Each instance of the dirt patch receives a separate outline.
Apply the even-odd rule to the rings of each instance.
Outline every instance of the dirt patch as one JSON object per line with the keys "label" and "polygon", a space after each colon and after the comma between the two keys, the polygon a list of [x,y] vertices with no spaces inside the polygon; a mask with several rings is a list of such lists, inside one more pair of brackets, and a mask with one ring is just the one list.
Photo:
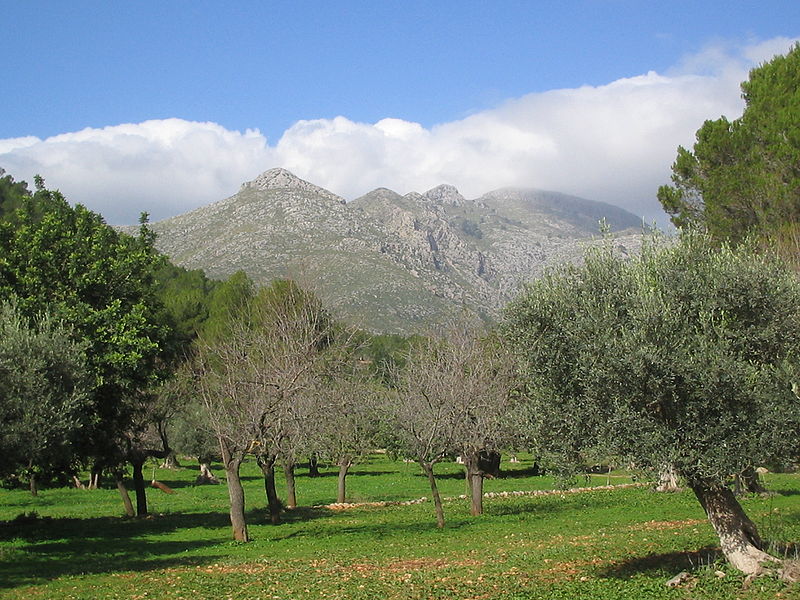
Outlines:
{"label": "dirt patch", "polygon": [[649,531],[654,530],[656,531],[674,529],[678,529],[695,526],[708,522],[702,519],[686,519],[688,520],[664,521],[659,521],[653,520],[628,526],[626,529],[636,531]]}
{"label": "dirt patch", "polygon": [[[608,561],[597,558],[586,560],[580,560],[560,562],[555,563],[547,567],[536,572],[537,577],[546,581],[558,581],[571,580],[578,577],[590,567],[595,568],[601,566],[608,566],[615,563],[612,561]],[[545,559],[544,563],[550,563],[550,560]]]}
{"label": "dirt patch", "polygon": [[412,559],[396,561],[386,564],[364,563],[359,563],[352,565],[339,565],[336,570],[354,570],[362,574],[370,573],[374,571],[397,573],[405,573],[413,571],[434,570],[445,569],[455,567],[481,567],[484,563],[481,561],[471,559],[459,560],[448,560],[441,558],[436,559]]}
{"label": "dirt patch", "polygon": [[[240,564],[232,564],[228,565],[220,564],[209,565],[197,567],[196,570],[207,574],[217,575],[222,574],[246,574],[250,575],[264,573],[271,566],[265,563],[242,563]],[[274,571],[276,569],[272,568],[268,570]]]}
{"label": "dirt patch", "polygon": [[[506,491],[502,492],[488,492],[483,494],[484,498],[496,499],[501,498],[550,496],[562,496],[592,492],[649,486],[652,484],[639,482],[622,484],[572,488],[561,490]],[[323,508],[338,511],[359,508],[379,508],[391,506],[403,506],[424,503],[430,500],[426,497],[404,501],[383,501],[352,503],[334,503],[323,505],[316,505],[311,508]],[[442,498],[442,502],[449,502],[465,500],[467,496],[461,495],[456,497],[448,497]]]}

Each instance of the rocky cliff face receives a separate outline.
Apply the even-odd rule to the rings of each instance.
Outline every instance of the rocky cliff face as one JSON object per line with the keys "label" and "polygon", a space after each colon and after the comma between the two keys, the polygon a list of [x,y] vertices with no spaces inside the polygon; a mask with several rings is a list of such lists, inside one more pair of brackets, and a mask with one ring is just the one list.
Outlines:
{"label": "rocky cliff face", "polygon": [[599,234],[598,221],[604,217],[617,236],[615,243],[634,252],[640,243],[641,219],[613,206],[553,193],[514,189],[497,190],[472,201],[463,197],[453,186],[441,185],[423,194],[411,193],[403,196],[382,187],[348,203],[334,194],[298,178],[283,169],[273,169],[242,185],[238,193],[227,199],[152,225],[158,236],[157,246],[175,262],[188,268],[203,268],[211,277],[224,277],[242,269],[259,284],[277,277],[292,277],[315,290],[336,313],[354,323],[378,331],[410,333],[445,322],[465,306],[489,318],[494,318],[522,282],[539,276],[546,267],[580,259],[583,246]]}

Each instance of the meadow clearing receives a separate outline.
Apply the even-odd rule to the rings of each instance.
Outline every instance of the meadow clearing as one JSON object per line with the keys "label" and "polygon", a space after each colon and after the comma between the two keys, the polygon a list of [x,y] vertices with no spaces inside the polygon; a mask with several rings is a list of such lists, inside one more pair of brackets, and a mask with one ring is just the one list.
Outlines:
{"label": "meadow clearing", "polygon": [[[461,464],[443,463],[437,470],[445,503],[446,528],[437,531],[432,502],[337,509],[326,506],[336,498],[336,470],[323,468],[321,477],[311,479],[298,469],[298,508],[284,512],[282,525],[269,525],[262,477],[253,460],[242,468],[252,543],[231,542],[225,484],[194,486],[196,470],[191,464],[173,471],[150,466],[146,473],[176,490],[174,494],[148,489],[151,516],[125,519],[118,491],[111,486],[90,491],[71,488],[43,489],[37,498],[22,490],[0,490],[0,598],[60,598],[369,599],[477,598],[486,599],[569,598],[800,598],[800,589],[763,576],[743,588],[743,579],[719,557],[716,538],[692,492],[656,493],[647,485],[574,493],[558,491],[545,495],[499,496],[504,491],[554,490],[556,483],[550,476],[530,476],[530,459],[508,464],[504,456],[502,478],[486,480],[485,515],[469,517]],[[379,501],[402,502],[428,496],[427,481],[416,464],[391,460],[381,453],[354,467],[348,482],[348,501],[366,503]],[[800,475],[768,474],[765,479],[772,495],[745,497],[742,505],[766,537],[778,543],[800,539]],[[580,477],[575,486],[621,485],[632,481],[626,472]],[[666,588],[666,581],[681,571],[689,571],[692,578],[679,588]]]}

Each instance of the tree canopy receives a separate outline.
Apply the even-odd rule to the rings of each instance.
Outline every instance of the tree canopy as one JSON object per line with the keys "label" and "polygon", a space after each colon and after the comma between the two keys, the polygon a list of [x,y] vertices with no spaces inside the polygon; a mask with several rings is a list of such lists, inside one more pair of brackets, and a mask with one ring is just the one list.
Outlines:
{"label": "tree canopy", "polygon": [[0,297],[14,298],[21,317],[32,320],[45,313],[68,325],[73,339],[86,347],[86,360],[94,381],[91,396],[92,427],[85,429],[80,441],[81,451],[88,456],[107,459],[114,454],[115,436],[129,424],[137,403],[129,402],[153,381],[165,328],[159,304],[156,300],[153,275],[163,259],[154,248],[154,238],[144,224],[137,238],[119,233],[105,223],[101,216],[80,205],[72,207],[59,192],[46,190],[39,179],[35,194],[23,197],[12,218],[0,221]]}
{"label": "tree canopy", "polygon": [[706,121],[696,134],[696,141],[692,151],[679,146],[676,160],[672,167],[672,185],[662,186],[658,191],[658,199],[677,227],[700,226],[716,239],[729,239],[739,242],[750,232],[769,237],[796,237],[800,214],[800,45],[796,45],[784,56],[779,56],[751,71],[749,79],[741,85],[746,106],[742,117],[731,121],[724,117]]}
{"label": "tree canopy", "polygon": [[91,424],[91,416],[88,410],[93,381],[86,364],[85,343],[74,341],[69,330],[46,314],[30,323],[20,315],[13,303],[1,303],[0,308],[0,429],[0,451],[4,457],[0,465],[0,474],[29,480],[32,492],[36,492],[36,479],[44,475],[56,475],[68,472],[73,465],[73,447],[84,429]]}
{"label": "tree canopy", "polygon": [[[706,236],[685,235],[679,243],[647,245],[639,257],[627,260],[614,256],[610,247],[588,253],[584,266],[565,266],[534,283],[508,308],[505,332],[520,356],[524,380],[538,423],[536,434],[541,445],[555,450],[565,463],[578,463],[584,451],[595,450],[622,457],[640,468],[656,471],[672,465],[706,505],[710,492],[726,496],[718,501],[731,513],[740,510],[724,485],[730,476],[761,462],[795,457],[800,428],[800,402],[795,394],[800,346],[800,283],[782,264],[747,247],[714,249]],[[758,547],[761,540],[748,533],[748,544]]]}

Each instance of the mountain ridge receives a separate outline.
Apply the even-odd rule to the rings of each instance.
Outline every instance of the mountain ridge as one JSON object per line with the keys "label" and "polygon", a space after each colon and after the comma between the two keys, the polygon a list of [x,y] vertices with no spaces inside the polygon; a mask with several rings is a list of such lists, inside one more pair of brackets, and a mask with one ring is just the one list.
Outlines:
{"label": "mountain ridge", "polygon": [[157,236],[156,246],[180,266],[203,269],[212,277],[224,278],[241,269],[261,285],[277,277],[291,277],[316,291],[337,315],[369,330],[408,333],[440,325],[467,307],[487,319],[494,319],[522,282],[540,275],[546,267],[580,259],[583,245],[599,233],[596,215],[606,216],[611,230],[617,232],[616,245],[635,252],[640,237],[641,219],[617,207],[552,192],[506,187],[469,200],[453,186],[444,184],[424,192],[401,195],[387,188],[377,188],[350,202],[283,169],[270,169],[242,186],[233,196],[151,225]]}

